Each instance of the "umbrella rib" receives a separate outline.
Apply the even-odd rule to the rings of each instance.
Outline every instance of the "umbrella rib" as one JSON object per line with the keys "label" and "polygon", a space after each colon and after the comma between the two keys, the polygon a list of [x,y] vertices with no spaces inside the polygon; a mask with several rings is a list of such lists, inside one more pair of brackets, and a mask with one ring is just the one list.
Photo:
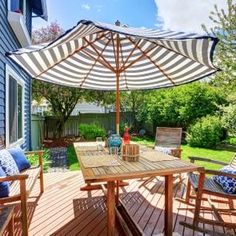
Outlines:
{"label": "umbrella rib", "polygon": [[133,54],[134,52],[137,48],[137,47],[141,41],[141,39],[139,39],[135,46],[135,48],[134,46],[132,50],[126,59],[124,63],[123,61],[123,64],[121,68],[120,67],[121,71],[122,71],[129,59]]}
{"label": "umbrella rib", "polygon": [[102,54],[108,45],[110,43],[111,39],[108,39],[107,44],[106,42],[105,46],[101,52],[101,55],[100,53],[92,66],[89,70],[87,74],[83,80],[80,85],[81,88],[82,86],[87,78],[88,78],[89,75],[96,64],[99,58]]}
{"label": "umbrella rib", "polygon": [[[148,52],[143,51],[139,46],[137,47],[144,56],[153,64],[155,65],[153,66],[156,66],[163,75],[174,85],[175,85],[175,82],[163,71],[165,70],[162,70],[160,66],[154,61],[153,61],[151,57],[147,55]],[[129,39],[131,43],[136,44],[131,40],[133,39],[127,38]]]}
{"label": "umbrella rib", "polygon": [[[121,60],[123,64],[122,66],[124,66],[124,60],[122,48],[122,46],[120,43],[120,48]],[[126,76],[125,71],[123,71],[125,80],[126,89],[128,90],[128,85]]]}
{"label": "umbrella rib", "polygon": [[113,51],[115,60],[116,68],[116,72],[114,73],[117,73],[118,69],[117,67],[118,63],[118,61],[116,60],[118,60],[115,46],[114,41],[113,35],[111,31],[110,33],[112,41],[113,49]]}
{"label": "umbrella rib", "polygon": [[[76,53],[82,50],[88,46],[90,45],[86,45],[76,50],[72,53],[70,54],[66,57],[56,63],[49,67],[45,70],[37,75],[35,78],[41,77],[40,76],[56,66],[57,65],[64,61],[75,54]],[[102,34],[102,35],[98,37],[94,40],[89,43],[90,44],[91,44],[97,41],[106,36],[106,34]]]}
{"label": "umbrella rib", "polygon": [[[103,58],[104,64],[108,65],[106,67],[110,69],[112,72],[113,70],[113,68],[110,63],[106,60],[102,54],[104,50],[101,50],[103,51],[99,53],[98,50],[94,47],[95,46],[91,44],[90,46],[93,48],[96,53],[97,53],[99,59],[101,56],[102,60]],[[86,39],[83,39],[88,43],[90,42]],[[105,45],[105,49],[107,46],[108,45]],[[111,40],[109,39],[108,38],[109,41],[108,42]]]}
{"label": "umbrella rib", "polygon": [[114,74],[115,72],[114,68],[110,67],[105,63],[103,61],[99,60],[99,57],[97,57],[97,58],[93,56],[89,53],[85,51],[82,52],[91,58],[95,61],[99,62],[99,63],[108,69],[110,69]]}
{"label": "umbrella rib", "polygon": [[[146,56],[142,53],[142,55],[137,58],[137,59],[133,61],[129,64],[126,66],[122,68],[122,72],[126,70],[138,61],[144,57]],[[156,44],[155,46],[147,50],[145,53],[148,53],[157,47]]]}

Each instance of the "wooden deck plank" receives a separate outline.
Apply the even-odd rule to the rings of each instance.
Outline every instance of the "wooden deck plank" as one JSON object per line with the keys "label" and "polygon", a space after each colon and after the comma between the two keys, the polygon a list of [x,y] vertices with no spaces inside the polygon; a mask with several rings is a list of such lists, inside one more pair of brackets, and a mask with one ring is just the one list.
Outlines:
{"label": "wooden deck plank", "polygon": [[[37,236],[46,235],[60,236],[63,235],[102,235],[106,235],[107,230],[106,225],[106,204],[104,195],[101,190],[97,190],[90,192],[80,191],[80,187],[85,184],[81,172],[52,173],[45,174],[45,193],[38,199],[34,197],[38,194],[39,185],[37,183],[28,204],[30,223],[29,234]],[[122,201],[129,211],[135,221],[144,231],[146,236],[162,233],[164,224],[163,208],[164,206],[164,182],[160,176],[159,181],[155,180],[149,183],[146,187],[138,188],[141,182],[137,180],[130,180],[128,186],[120,188]],[[174,214],[173,220],[174,222],[173,226],[175,231],[182,235],[186,235],[201,236],[202,234],[183,227],[178,222],[185,220],[191,224],[194,214],[190,211],[186,210],[187,206],[174,200],[173,208]],[[22,235],[20,219],[20,207],[16,206],[15,227],[14,235],[18,236]],[[175,196],[182,197],[185,191],[185,185],[184,184],[174,190]],[[213,230],[217,232],[224,232],[222,227],[213,227],[205,224],[204,228]],[[236,216],[227,216],[228,221],[236,221]],[[212,220],[212,214],[205,213],[204,216]],[[120,233],[117,228],[116,235],[118,236]],[[220,207],[226,207],[221,202]],[[179,210],[179,208],[185,208],[185,210]],[[3,236],[7,235],[6,231]]]}

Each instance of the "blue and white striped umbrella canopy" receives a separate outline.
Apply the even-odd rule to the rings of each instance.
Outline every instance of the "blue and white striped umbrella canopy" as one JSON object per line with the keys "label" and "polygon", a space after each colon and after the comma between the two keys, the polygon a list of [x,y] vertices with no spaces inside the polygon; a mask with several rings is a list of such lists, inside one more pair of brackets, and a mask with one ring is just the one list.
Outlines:
{"label": "blue and white striped umbrella canopy", "polygon": [[119,79],[118,84],[120,90],[133,90],[161,88],[175,86],[194,81],[209,75],[217,71],[217,68],[213,65],[212,61],[214,49],[218,40],[212,37],[186,33],[162,30],[125,27],[103,23],[81,20],[76,26],[51,43],[42,45],[35,45],[12,52],[8,52],[8,56],[17,63],[34,78],[44,81],[66,86],[98,90],[117,90],[117,78]]}

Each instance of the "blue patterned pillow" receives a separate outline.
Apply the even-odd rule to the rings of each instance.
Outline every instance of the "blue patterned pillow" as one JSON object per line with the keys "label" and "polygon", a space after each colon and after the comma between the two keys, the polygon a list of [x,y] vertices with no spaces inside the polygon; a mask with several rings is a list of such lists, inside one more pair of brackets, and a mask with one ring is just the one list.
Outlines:
{"label": "blue patterned pillow", "polygon": [[[236,193],[236,179],[234,178],[229,177],[225,176],[218,175],[214,176],[213,177],[214,181],[216,182],[223,188],[224,192],[232,194]],[[223,167],[220,171],[227,173],[234,174],[236,174],[236,169],[235,169],[228,165],[228,166]]]}
{"label": "blue patterned pillow", "polygon": [[[3,181],[5,182],[0,182],[0,198],[7,197],[9,196],[9,182],[7,181]],[[7,176],[6,175],[1,166],[0,167],[0,178],[3,177]]]}
{"label": "blue patterned pillow", "polygon": [[19,170],[16,164],[16,163],[10,153],[5,149],[4,150],[0,150],[0,165],[5,173],[6,173],[7,176],[12,175],[14,175],[19,174]]}
{"label": "blue patterned pillow", "polygon": [[30,168],[30,164],[25,155],[22,149],[18,147],[16,148],[14,148],[8,149],[9,152],[12,156],[15,161],[17,166],[19,170],[20,171],[24,171],[22,170]]}

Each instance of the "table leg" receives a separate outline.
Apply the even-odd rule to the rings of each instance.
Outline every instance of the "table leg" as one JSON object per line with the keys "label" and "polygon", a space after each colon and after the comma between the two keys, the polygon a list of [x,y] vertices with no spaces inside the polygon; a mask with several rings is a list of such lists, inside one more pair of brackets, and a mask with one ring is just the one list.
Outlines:
{"label": "table leg", "polygon": [[108,181],[107,184],[107,218],[107,235],[110,236],[114,236],[115,232],[115,182],[113,181]]}
{"label": "table leg", "polygon": [[165,216],[164,235],[167,236],[172,236],[173,220],[173,175],[166,175],[165,178]]}

